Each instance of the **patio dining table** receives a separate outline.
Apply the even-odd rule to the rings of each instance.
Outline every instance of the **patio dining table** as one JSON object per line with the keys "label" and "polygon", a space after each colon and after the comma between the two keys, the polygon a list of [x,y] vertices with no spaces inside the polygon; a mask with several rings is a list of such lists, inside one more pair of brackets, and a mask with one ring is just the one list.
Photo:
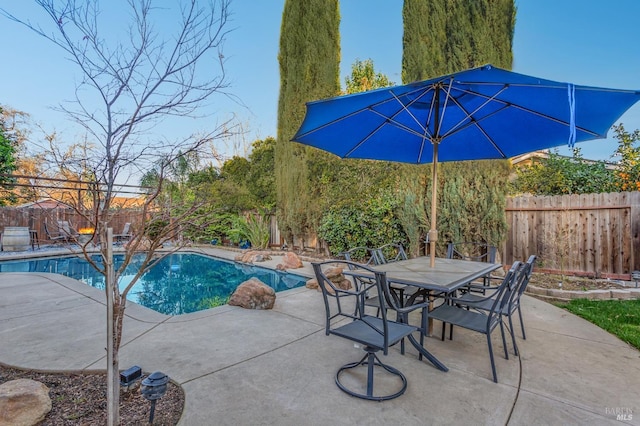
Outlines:
{"label": "patio dining table", "polygon": [[[411,259],[373,266],[369,266],[375,270],[386,273],[386,277],[390,286],[404,292],[406,286],[411,286],[419,289],[409,299],[410,304],[419,296],[429,297],[434,294],[448,294],[455,291],[477,279],[483,277],[502,266],[498,263],[489,263],[455,259],[435,258],[435,267],[430,267],[430,257],[419,257]],[[411,334],[408,339],[417,350],[438,368],[443,371],[448,371],[448,368],[422,346]],[[425,325],[423,321],[423,328],[422,332],[426,334]]]}
{"label": "patio dining table", "polygon": [[450,293],[487,274],[501,267],[499,263],[480,262],[456,259],[436,258],[435,267],[430,267],[430,257],[423,256],[406,260],[383,264],[369,267],[375,270],[385,272],[390,283],[412,286],[432,292],[441,293]]}

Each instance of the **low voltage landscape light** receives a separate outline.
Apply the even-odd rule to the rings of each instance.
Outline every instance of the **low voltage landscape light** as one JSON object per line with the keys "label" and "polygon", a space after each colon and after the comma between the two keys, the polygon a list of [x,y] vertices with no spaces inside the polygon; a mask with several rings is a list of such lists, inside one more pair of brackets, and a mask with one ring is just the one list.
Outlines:
{"label": "low voltage landscape light", "polygon": [[143,397],[151,402],[151,407],[149,420],[149,424],[152,424],[154,416],[156,400],[160,399],[166,392],[169,379],[167,375],[158,371],[152,373],[142,381],[141,394],[142,392]]}

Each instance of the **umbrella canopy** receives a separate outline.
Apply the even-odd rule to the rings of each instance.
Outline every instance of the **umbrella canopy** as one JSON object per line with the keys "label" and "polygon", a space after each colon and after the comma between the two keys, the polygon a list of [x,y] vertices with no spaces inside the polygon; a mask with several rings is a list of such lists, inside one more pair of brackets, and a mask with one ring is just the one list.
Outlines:
{"label": "umbrella canopy", "polygon": [[[640,99],[640,91],[597,88],[552,81],[515,73],[488,65],[424,81],[307,103],[307,113],[300,128],[292,140],[331,152],[343,158],[359,158],[420,164],[433,163],[434,183],[438,180],[436,162],[492,159],[504,159],[525,153],[566,144],[606,137],[607,131],[622,114]],[[435,216],[436,188],[433,184],[430,239],[433,264],[437,237]]]}

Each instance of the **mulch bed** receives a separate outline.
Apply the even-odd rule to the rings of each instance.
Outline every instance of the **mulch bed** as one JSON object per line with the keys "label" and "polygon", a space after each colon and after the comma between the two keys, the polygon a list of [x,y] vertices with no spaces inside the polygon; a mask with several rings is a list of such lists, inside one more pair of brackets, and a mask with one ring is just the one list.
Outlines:
{"label": "mulch bed", "polygon": [[[52,409],[40,425],[103,425],[107,423],[106,374],[102,373],[48,373],[19,369],[6,366],[0,363],[0,383],[17,379],[31,379],[45,384],[49,389],[49,394],[52,401]],[[120,424],[125,425],[148,425],[150,410],[150,402],[145,399],[139,391],[139,380],[138,386],[129,390],[121,390],[120,405]],[[180,386],[169,382],[166,394],[161,399],[157,399],[153,425],[176,425],[181,417],[184,405],[184,394]]]}
{"label": "mulch bed", "polygon": [[614,280],[598,279],[584,277],[570,276],[563,276],[555,274],[539,273],[534,272],[529,282],[529,285],[542,288],[565,290],[585,291],[592,290],[619,289],[623,289],[626,287]]}

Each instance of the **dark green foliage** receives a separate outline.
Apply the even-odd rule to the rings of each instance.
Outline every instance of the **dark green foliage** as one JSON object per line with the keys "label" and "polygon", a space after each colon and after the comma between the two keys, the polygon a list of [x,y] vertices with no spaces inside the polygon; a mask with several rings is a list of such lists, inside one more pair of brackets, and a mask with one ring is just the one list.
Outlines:
{"label": "dark green foliage", "polygon": [[247,158],[236,156],[226,161],[219,171],[211,166],[197,173],[192,174],[189,181],[200,199],[207,199],[209,204],[221,211],[238,212],[255,209],[272,211],[275,206],[275,188],[274,165],[275,138],[267,138],[263,140],[257,140],[253,142],[251,152]]}
{"label": "dark green foliage", "polygon": [[[380,188],[393,188],[397,186],[400,164],[386,162],[365,160],[341,159],[333,155],[317,150],[313,150],[315,155],[308,161],[309,179],[309,190],[317,211],[322,213],[330,209],[345,206],[357,206],[378,195]],[[346,79],[348,93],[355,93],[387,86],[392,84],[387,77],[380,73],[375,72],[373,63],[370,59],[363,62],[357,60],[352,66],[352,72],[350,77]],[[313,224],[319,224],[320,216],[314,218]]]}
{"label": "dark green foliage", "polygon": [[161,219],[155,219],[145,224],[144,234],[148,236],[151,240],[155,240],[164,229],[169,225],[168,221]]}
{"label": "dark green foliage", "polygon": [[243,157],[235,156],[228,160],[225,161],[221,169],[221,175],[223,179],[232,181],[239,184],[242,184],[250,173],[251,167],[249,160]]}
{"label": "dark green foliage", "polygon": [[330,251],[334,255],[352,248],[360,246],[371,247],[379,247],[390,242],[406,244],[407,240],[396,214],[397,209],[399,208],[398,201],[393,195],[381,190],[377,197],[372,197],[358,205],[346,205],[329,209],[327,213],[322,217],[322,221],[317,234],[329,244]]}
{"label": "dark green foliage", "polygon": [[[422,80],[490,63],[509,70],[512,65],[512,48],[516,9],[513,0],[404,0],[403,9],[404,25],[402,75],[403,83]],[[469,162],[439,164],[437,219],[438,238],[437,255],[443,256],[447,241],[483,241],[498,245],[504,238],[506,227],[504,209],[509,169],[508,161],[493,161]],[[408,189],[403,195],[406,203],[424,201],[423,210],[410,208],[410,204],[403,209],[403,226],[411,238],[411,252],[415,253],[425,227],[424,218],[431,219],[431,166],[408,169],[403,178],[408,183],[403,186]],[[411,217],[419,224],[412,224]]]}
{"label": "dark green foliage", "polygon": [[621,157],[618,170],[616,172],[616,186],[621,191],[640,191],[640,147],[636,145],[640,138],[640,131],[638,128],[632,133],[627,132],[622,124],[613,127],[618,141],[618,147],[615,153]]}
{"label": "dark green foliage", "polygon": [[218,200],[217,204],[225,211],[230,211],[238,213],[244,210],[252,210],[255,206],[255,202],[246,184],[251,165],[246,158],[235,156],[224,163],[220,173],[221,179],[218,183]]}
{"label": "dark green foliage", "polygon": [[253,143],[251,152],[249,155],[249,161],[251,165],[248,176],[246,176],[246,185],[255,202],[256,208],[271,211],[275,208],[276,202],[275,175],[275,153],[276,141],[273,137],[269,137],[263,140],[258,140]]}
{"label": "dark green foliage", "polygon": [[448,68],[448,56],[445,46],[447,42],[447,21],[446,4],[441,0],[405,0],[403,6],[403,19],[404,27],[403,40],[402,79],[403,83],[423,80],[447,72]]}
{"label": "dark green foliage", "polygon": [[612,192],[617,191],[614,171],[606,168],[605,163],[601,161],[595,162],[586,160],[582,157],[579,148],[575,148],[573,157],[565,157],[552,152],[547,158],[536,159],[531,166],[519,169],[516,173],[516,178],[513,182],[511,192],[515,194],[527,193],[535,195],[555,195]]}
{"label": "dark green foliage", "polygon": [[500,67],[510,69],[512,65],[512,46],[515,24],[516,9],[513,0],[404,0],[403,17],[404,23],[402,77],[404,83],[422,80],[490,63]]}
{"label": "dark green foliage", "polygon": [[[505,214],[507,181],[510,169],[508,160],[496,161],[455,162],[441,164],[441,175],[438,198],[438,214],[437,218],[439,234],[438,252],[443,255],[447,242],[482,241],[497,246],[501,243],[507,230]],[[429,199],[426,205],[430,205]]]}
{"label": "dark green foliage", "polygon": [[411,256],[419,256],[429,227],[425,210],[426,184],[431,167],[427,166],[423,166],[403,165],[403,170],[400,187],[400,189],[397,193],[399,204],[397,211],[397,216],[407,237],[408,243],[406,247],[407,254]]}
{"label": "dark green foliage", "polygon": [[305,103],[312,100],[334,96],[339,93],[339,60],[340,56],[339,23],[339,9],[337,0],[287,0],[284,7],[280,38],[279,62],[280,66],[280,89],[278,107],[278,131],[275,155],[278,219],[281,230],[289,239],[293,235],[304,235],[307,229],[320,215],[319,209],[309,190],[309,174],[307,165],[326,156],[315,149],[289,142],[302,122],[306,110]]}
{"label": "dark green foliage", "polygon": [[[12,173],[17,169],[16,161],[17,141],[13,139],[7,130],[4,119],[2,108],[0,108],[0,175],[7,175]],[[9,188],[11,183],[15,183],[15,179],[4,176],[0,176],[0,187]],[[6,197],[4,196],[0,197],[0,205],[4,205],[13,198],[10,193]],[[2,191],[3,195],[6,191]]]}

